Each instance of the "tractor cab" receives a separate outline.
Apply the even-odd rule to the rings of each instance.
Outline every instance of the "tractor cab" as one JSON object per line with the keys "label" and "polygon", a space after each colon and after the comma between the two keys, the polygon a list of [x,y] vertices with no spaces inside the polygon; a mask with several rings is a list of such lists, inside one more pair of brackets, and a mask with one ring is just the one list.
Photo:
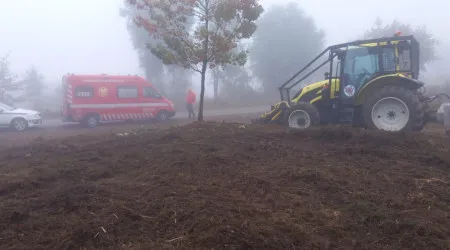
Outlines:
{"label": "tractor cab", "polygon": [[[340,52],[335,52],[341,55],[337,59],[341,69],[336,68],[335,73],[342,83],[341,98],[344,100],[355,96],[355,94],[364,88],[366,84],[377,78],[390,75],[401,74],[412,79],[417,79],[419,74],[419,69],[418,60],[412,60],[413,57],[418,57],[419,50],[414,45],[415,41],[413,38],[409,40],[399,40],[384,42],[372,43],[348,46]],[[411,49],[415,47],[417,49]]]}
{"label": "tractor cab", "polygon": [[[330,46],[323,51],[315,58],[293,76],[280,87],[281,102],[273,106],[271,111],[262,115],[259,120],[265,123],[276,123],[287,124],[291,127],[304,128],[316,123],[345,123],[375,128],[383,130],[396,131],[407,129],[420,130],[424,124],[424,110],[426,106],[422,101],[422,96],[419,90],[424,84],[417,80],[419,75],[419,44],[413,36],[403,36],[396,34],[395,36],[377,39],[362,40]],[[291,97],[291,90],[303,83],[309,77],[320,70],[324,71],[325,79],[299,88]],[[302,119],[294,118],[299,114],[309,118]],[[310,111],[299,112],[300,106]],[[303,121],[298,123],[294,120]]]}
{"label": "tractor cab", "polygon": [[[366,84],[375,79],[385,76],[402,76],[417,80],[419,75],[419,45],[413,36],[402,37],[398,36],[396,37],[386,38],[371,40],[359,41],[331,46],[326,49],[318,56],[279,88],[282,100],[290,102],[294,101],[301,96],[303,88],[298,91],[291,100],[290,95],[290,91],[295,87],[302,83],[308,77],[324,67],[330,68],[325,74],[325,81],[321,81],[321,87],[329,88],[335,93],[330,93],[331,98],[341,98],[346,103],[351,103],[357,93],[364,88]],[[317,67],[309,71],[304,77],[297,79],[299,75],[305,72],[313,64],[329,52],[325,61]],[[314,82],[308,89],[312,87],[320,87]]]}

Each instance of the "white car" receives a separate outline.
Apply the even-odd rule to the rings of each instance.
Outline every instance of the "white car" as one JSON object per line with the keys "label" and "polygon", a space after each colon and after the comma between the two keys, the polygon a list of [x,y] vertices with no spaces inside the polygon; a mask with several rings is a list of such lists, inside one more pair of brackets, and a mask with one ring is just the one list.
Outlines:
{"label": "white car", "polygon": [[16,109],[7,105],[3,103],[0,103],[0,127],[7,128],[11,128],[17,131],[23,131],[29,129],[27,128],[36,127],[42,124],[42,118],[41,114],[37,111],[22,109]]}

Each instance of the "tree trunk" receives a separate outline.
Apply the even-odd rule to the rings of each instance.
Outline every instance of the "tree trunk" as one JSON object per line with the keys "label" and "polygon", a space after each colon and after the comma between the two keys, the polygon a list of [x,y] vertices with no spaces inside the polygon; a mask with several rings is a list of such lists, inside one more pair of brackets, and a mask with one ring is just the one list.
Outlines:
{"label": "tree trunk", "polygon": [[[200,99],[198,117],[198,121],[203,121],[203,105],[204,101],[205,83],[206,74],[208,61],[208,53],[209,39],[209,35],[206,35],[206,37],[205,41],[203,45],[203,59],[201,73],[201,88]],[[205,16],[209,16],[209,0],[205,1]],[[205,20],[205,28],[208,32],[209,28],[209,21],[207,17]]]}
{"label": "tree trunk", "polygon": [[203,61],[201,73],[201,87],[200,98],[198,116],[198,121],[203,121],[203,106],[204,100],[205,84],[207,65],[207,60]]}
{"label": "tree trunk", "polygon": [[214,101],[216,102],[218,98],[219,86],[219,76],[218,69],[216,69],[212,72],[214,72],[213,76],[214,76],[213,82],[214,94]]}

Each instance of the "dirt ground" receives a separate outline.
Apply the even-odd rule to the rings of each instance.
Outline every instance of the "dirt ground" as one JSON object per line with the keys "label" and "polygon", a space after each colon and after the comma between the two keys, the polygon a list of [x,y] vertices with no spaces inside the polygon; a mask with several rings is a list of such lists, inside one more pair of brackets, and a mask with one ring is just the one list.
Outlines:
{"label": "dirt ground", "polygon": [[316,128],[306,131],[291,131],[280,127],[243,125],[232,123],[199,123],[167,128],[134,128],[123,134],[111,133],[80,135],[72,137],[50,139],[38,138],[26,146],[1,150],[0,201],[0,249],[450,249],[450,234],[450,142],[437,127],[428,128],[429,133],[401,134],[390,134],[343,127],[330,127]]}
{"label": "dirt ground", "polygon": [[[173,119],[162,123],[146,122],[122,122],[105,124],[95,128],[86,128],[80,125],[76,124],[65,125],[57,128],[34,128],[28,131],[20,132],[12,131],[5,129],[0,130],[0,150],[7,148],[25,145],[29,144],[36,140],[40,140],[59,139],[76,136],[97,136],[108,135],[112,133],[117,133],[130,130],[143,129],[162,129],[190,123],[193,120],[183,119]],[[225,120],[233,122],[240,122],[247,123],[260,114],[247,114],[243,115],[231,115],[211,117],[206,117],[205,120],[210,121],[220,121]]]}

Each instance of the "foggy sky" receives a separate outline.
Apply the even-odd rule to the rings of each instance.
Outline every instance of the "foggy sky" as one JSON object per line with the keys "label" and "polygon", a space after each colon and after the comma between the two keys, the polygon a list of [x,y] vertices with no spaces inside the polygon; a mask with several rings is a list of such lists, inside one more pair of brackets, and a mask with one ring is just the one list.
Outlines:
{"label": "foggy sky", "polygon": [[[126,28],[124,19],[118,14],[124,0],[0,0],[0,56],[9,53],[14,72],[20,73],[30,66],[35,65],[45,76],[47,81],[58,82],[63,74],[72,73],[143,74],[138,66],[138,59],[132,47]],[[299,2],[308,15],[314,17],[317,25],[326,31],[327,38],[326,45],[355,39],[371,26],[378,15],[386,22],[390,22],[394,19],[415,25],[425,24],[428,28],[440,41],[442,47],[450,48],[450,33],[446,22],[450,20],[446,13],[446,9],[450,4],[442,0],[430,0],[426,1],[412,0],[384,0],[372,1],[350,0],[341,1],[331,0],[304,0]],[[293,2],[285,0],[263,0],[264,7],[268,8],[271,4]],[[429,4],[423,7],[423,1]]]}

